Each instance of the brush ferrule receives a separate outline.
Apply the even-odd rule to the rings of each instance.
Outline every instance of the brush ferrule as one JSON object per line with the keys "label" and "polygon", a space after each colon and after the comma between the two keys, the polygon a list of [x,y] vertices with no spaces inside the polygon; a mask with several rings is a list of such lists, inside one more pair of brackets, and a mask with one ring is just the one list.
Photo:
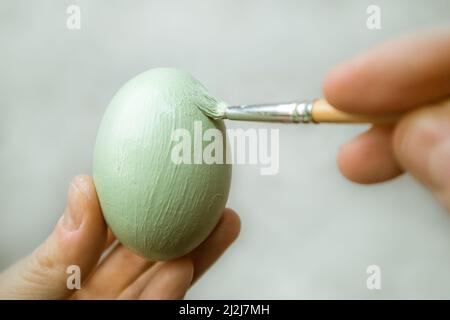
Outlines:
{"label": "brush ferrule", "polygon": [[308,101],[296,102],[276,104],[263,104],[253,105],[229,106],[226,110],[225,118],[232,120],[255,121],[277,122],[296,123],[302,122],[307,123],[312,121],[311,110],[312,112],[312,103]]}
{"label": "brush ferrule", "polygon": [[312,113],[313,103],[310,101],[302,101],[304,102],[297,103],[296,106],[295,115],[296,113],[295,119],[293,122],[297,123],[299,122],[308,123],[313,122]]}

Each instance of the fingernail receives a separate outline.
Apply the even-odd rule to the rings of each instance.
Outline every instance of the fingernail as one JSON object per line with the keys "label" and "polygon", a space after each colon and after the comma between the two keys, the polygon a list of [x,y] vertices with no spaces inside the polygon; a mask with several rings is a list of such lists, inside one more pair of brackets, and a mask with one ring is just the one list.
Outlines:
{"label": "fingernail", "polygon": [[435,114],[423,114],[418,116],[408,125],[407,132],[403,139],[401,146],[401,158],[411,172],[416,175],[434,188],[438,189],[443,188],[450,183],[450,122],[448,117],[443,117],[441,113]]}
{"label": "fingernail", "polygon": [[73,231],[78,230],[81,224],[83,216],[83,209],[80,205],[80,203],[87,194],[87,188],[88,188],[86,180],[83,176],[78,176],[74,178],[69,187],[67,205],[63,217],[63,225],[66,230]]}

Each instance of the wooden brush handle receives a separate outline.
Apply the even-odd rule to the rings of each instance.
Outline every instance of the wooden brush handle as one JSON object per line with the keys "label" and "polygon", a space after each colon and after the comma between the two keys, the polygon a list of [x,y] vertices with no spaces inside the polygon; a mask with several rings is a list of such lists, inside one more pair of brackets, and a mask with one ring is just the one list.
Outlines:
{"label": "wooden brush handle", "polygon": [[401,115],[383,115],[379,116],[369,115],[363,115],[347,113],[339,110],[329,104],[324,98],[320,100],[314,100],[311,114],[312,112],[312,118],[314,122],[319,123],[362,123],[385,124],[390,124],[395,123],[399,119]]}
{"label": "wooden brush handle", "polygon": [[[312,110],[311,112],[313,121],[317,123],[361,123],[384,124],[392,124],[396,122],[404,114],[382,115],[379,116],[375,115],[363,115],[347,113],[339,110],[330,105],[325,99],[320,99],[313,102]],[[438,102],[425,105],[420,108],[441,107],[445,105],[450,106],[450,98],[447,98]]]}

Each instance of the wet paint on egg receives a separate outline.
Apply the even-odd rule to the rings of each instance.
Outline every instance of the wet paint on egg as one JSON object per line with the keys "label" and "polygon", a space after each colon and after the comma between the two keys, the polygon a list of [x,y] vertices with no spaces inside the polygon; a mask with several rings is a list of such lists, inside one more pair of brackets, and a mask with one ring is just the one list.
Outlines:
{"label": "wet paint on egg", "polygon": [[[175,69],[159,68],[147,71],[133,78],[122,87],[113,98],[105,113],[98,132],[94,154],[93,176],[100,203],[106,222],[120,242],[139,254],[153,260],[167,260],[181,256],[189,252],[201,243],[211,233],[218,221],[227,201],[231,179],[231,165],[220,163],[207,164],[203,161],[197,164],[177,163],[173,162],[172,153],[175,143],[172,137],[175,130],[184,129],[193,137],[200,124],[201,130],[218,129],[226,140],[224,122],[207,118],[199,109],[198,105],[222,103],[210,96],[204,87],[190,75]],[[203,147],[207,145],[208,141],[202,141]],[[196,149],[192,148],[192,159]],[[222,141],[225,150],[226,142]]]}

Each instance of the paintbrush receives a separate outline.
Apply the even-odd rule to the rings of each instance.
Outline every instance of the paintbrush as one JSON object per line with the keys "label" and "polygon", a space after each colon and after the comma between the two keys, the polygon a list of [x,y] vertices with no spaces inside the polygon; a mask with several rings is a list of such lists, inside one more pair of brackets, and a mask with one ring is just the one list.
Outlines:
{"label": "paintbrush", "polygon": [[[199,108],[209,117],[215,119],[223,119],[247,121],[279,122],[290,123],[361,123],[384,124],[391,124],[396,122],[403,114],[381,115],[368,115],[354,114],[341,111],[332,106],[324,99],[316,99],[318,100],[284,103],[262,104],[249,105],[229,106],[225,103],[221,102],[214,104],[207,104],[199,105]],[[425,106],[428,107],[442,105],[450,103],[450,98],[434,104]]]}

